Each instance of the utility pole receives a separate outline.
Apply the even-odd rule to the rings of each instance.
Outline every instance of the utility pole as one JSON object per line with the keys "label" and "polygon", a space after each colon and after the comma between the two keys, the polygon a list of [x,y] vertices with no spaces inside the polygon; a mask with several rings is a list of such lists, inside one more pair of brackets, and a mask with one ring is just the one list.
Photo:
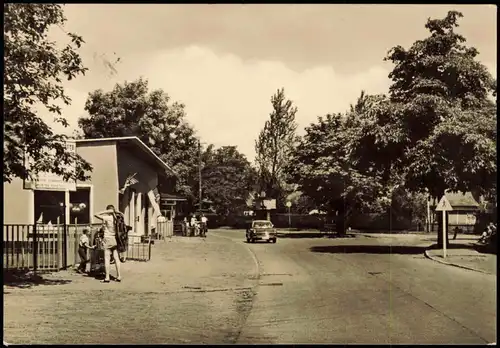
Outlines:
{"label": "utility pole", "polygon": [[201,141],[200,139],[198,144],[199,154],[199,178],[199,214],[201,214],[202,210],[202,173],[201,169],[202,165],[202,160],[201,145]]}

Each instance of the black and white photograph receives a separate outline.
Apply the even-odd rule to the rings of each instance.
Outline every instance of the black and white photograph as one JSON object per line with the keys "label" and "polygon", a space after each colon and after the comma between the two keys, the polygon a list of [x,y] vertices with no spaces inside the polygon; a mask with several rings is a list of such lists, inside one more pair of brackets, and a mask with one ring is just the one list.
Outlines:
{"label": "black and white photograph", "polygon": [[250,4],[88,3],[8,2],[3,5],[4,42],[3,117],[3,345],[36,344],[133,344],[187,344],[497,345],[497,5],[480,4]]}

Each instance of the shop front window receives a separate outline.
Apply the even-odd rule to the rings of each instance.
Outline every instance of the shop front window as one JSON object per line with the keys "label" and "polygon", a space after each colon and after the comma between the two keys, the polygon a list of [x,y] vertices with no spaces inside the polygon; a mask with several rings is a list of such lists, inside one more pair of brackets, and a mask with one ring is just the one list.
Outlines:
{"label": "shop front window", "polygon": [[59,222],[60,224],[64,223],[64,210],[65,192],[57,191],[48,191],[34,190],[34,203],[35,217],[36,223],[43,224],[56,224]]}
{"label": "shop front window", "polygon": [[90,223],[91,219],[90,200],[90,188],[78,188],[77,191],[70,192],[70,224],[86,224]]}

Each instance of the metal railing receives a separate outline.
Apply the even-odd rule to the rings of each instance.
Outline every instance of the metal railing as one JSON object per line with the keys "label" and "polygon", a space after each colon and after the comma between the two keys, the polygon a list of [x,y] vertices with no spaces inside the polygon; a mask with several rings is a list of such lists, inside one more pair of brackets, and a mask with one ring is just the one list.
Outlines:
{"label": "metal railing", "polygon": [[[3,224],[3,270],[48,271],[56,271],[70,267],[79,263],[78,246],[80,237],[85,229],[89,229],[89,240],[92,245],[95,236],[102,224],[74,224],[70,225],[60,224],[51,225],[37,224]],[[151,257],[151,241],[142,242],[140,237],[130,233],[128,246],[125,256],[129,260],[149,261]],[[161,227],[165,229],[165,235],[168,235],[172,228],[168,223]]]}

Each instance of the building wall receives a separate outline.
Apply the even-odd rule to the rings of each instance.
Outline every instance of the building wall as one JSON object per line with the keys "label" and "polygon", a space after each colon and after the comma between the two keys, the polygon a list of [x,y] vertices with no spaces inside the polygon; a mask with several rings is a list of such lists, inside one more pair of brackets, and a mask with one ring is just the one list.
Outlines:
{"label": "building wall", "polygon": [[92,165],[93,169],[90,180],[84,183],[92,185],[93,193],[93,204],[91,214],[92,221],[97,222],[93,216],[96,212],[105,210],[106,206],[111,204],[118,208],[118,192],[119,188],[118,178],[117,151],[116,142],[111,142],[88,143],[77,143],[77,153]]}
{"label": "building wall", "polygon": [[[476,223],[476,219],[475,212],[473,211],[469,211],[453,210],[455,211],[450,211],[448,214],[448,223],[450,226],[459,225],[473,225]],[[440,214],[439,214],[435,216],[435,222],[440,223],[442,218]]]}
{"label": "building wall", "polygon": [[3,212],[4,224],[30,224],[34,223],[34,214],[33,210],[34,201],[33,190],[23,190],[23,180],[16,178],[10,183],[4,183],[3,187],[4,191],[3,204]]}
{"label": "building wall", "polygon": [[[146,212],[146,200],[149,200],[148,192],[158,186],[158,171],[163,169],[157,169],[142,159],[136,154],[123,147],[118,147],[118,175],[120,188],[123,186],[128,176],[132,174],[137,173],[135,177],[139,182],[130,186],[135,192],[133,200],[131,200],[129,190],[126,191],[122,200],[121,208],[125,214],[126,223],[134,227],[133,234],[140,235],[148,234],[151,230],[151,224],[155,218],[153,211],[150,204]],[[148,226],[145,226],[146,213],[148,219]],[[131,208],[132,203],[135,202],[135,207]]]}

